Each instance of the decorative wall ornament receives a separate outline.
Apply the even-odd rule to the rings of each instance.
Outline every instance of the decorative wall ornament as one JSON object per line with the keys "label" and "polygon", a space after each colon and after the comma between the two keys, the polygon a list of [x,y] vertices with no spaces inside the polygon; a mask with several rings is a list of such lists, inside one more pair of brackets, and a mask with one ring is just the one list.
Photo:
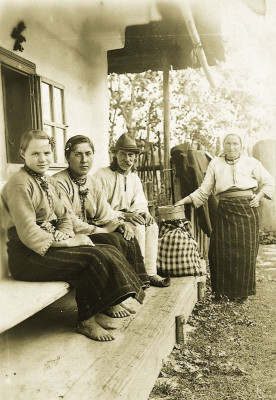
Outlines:
{"label": "decorative wall ornament", "polygon": [[14,28],[11,34],[11,37],[16,40],[15,41],[13,49],[15,51],[19,50],[19,51],[23,52],[24,49],[21,43],[25,42],[26,40],[26,38],[21,34],[26,28],[26,26],[24,22],[22,21],[18,23],[17,27]]}

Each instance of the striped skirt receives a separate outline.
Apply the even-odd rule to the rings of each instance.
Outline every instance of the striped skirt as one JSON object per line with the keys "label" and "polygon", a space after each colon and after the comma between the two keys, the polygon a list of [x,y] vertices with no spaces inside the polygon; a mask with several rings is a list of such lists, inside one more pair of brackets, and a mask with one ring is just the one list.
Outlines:
{"label": "striped skirt", "polygon": [[138,275],[142,282],[149,285],[149,279],[145,267],[144,261],[138,241],[135,237],[131,240],[126,240],[121,233],[117,232],[107,233],[92,234],[90,237],[94,244],[106,244],[114,246],[122,253],[128,262],[132,267]]}
{"label": "striped skirt", "polygon": [[[145,294],[143,288],[145,287],[144,276],[147,276],[143,264],[140,271],[135,271],[134,267],[128,262],[123,254],[114,245],[106,244],[98,244],[93,247],[89,246],[83,246],[67,248],[50,248],[43,257],[26,247],[19,239],[14,228],[11,228],[8,233],[9,238],[8,247],[8,253],[9,267],[12,275],[16,280],[33,281],[66,281],[73,285],[76,289],[76,300],[78,307],[78,315],[79,321],[85,320],[112,305],[118,304],[125,299],[131,296],[142,304]],[[135,268],[140,268],[141,264],[137,263]]]}
{"label": "striped skirt", "polygon": [[237,197],[220,200],[217,212],[217,221],[210,239],[209,257],[212,291],[219,295],[225,295],[229,298],[233,298],[244,297],[256,294],[256,273],[255,268],[259,242],[259,215],[258,208],[249,207],[250,197]]}

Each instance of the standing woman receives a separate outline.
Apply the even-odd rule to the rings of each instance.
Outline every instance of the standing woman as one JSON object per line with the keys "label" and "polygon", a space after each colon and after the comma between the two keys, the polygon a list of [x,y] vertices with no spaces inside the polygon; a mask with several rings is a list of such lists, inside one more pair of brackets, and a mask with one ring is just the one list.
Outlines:
{"label": "standing woman", "polygon": [[[94,145],[87,136],[77,135],[70,138],[65,145],[65,155],[69,167],[53,176],[57,180],[63,195],[62,199],[68,211],[72,220],[75,232],[88,235],[93,243],[97,246],[99,244],[106,244],[114,246],[122,253],[133,268],[145,286],[150,282],[145,267],[141,251],[138,242],[129,226],[125,224],[121,213],[112,209],[106,199],[100,183],[98,182],[88,174],[92,167],[94,154]],[[112,317],[117,317],[129,315],[129,311],[119,305],[112,310],[108,310],[108,315]]]}
{"label": "standing woman", "polygon": [[106,245],[94,246],[87,236],[74,233],[71,221],[61,200],[58,185],[55,179],[45,174],[49,167],[51,161],[53,142],[46,133],[40,130],[32,130],[22,135],[20,146],[20,153],[25,163],[24,167],[10,178],[2,190],[2,197],[7,216],[6,220],[8,231],[8,257],[9,267],[12,275],[16,280],[37,281],[66,281],[76,286],[76,300],[78,308],[78,322],[77,331],[92,339],[102,341],[108,341],[115,338],[104,327],[98,324],[95,318],[96,314],[116,305],[130,296],[134,297],[141,303],[144,297],[143,284],[133,269],[122,255],[114,246]]}
{"label": "standing woman", "polygon": [[271,199],[274,191],[273,179],[258,160],[241,154],[242,146],[242,141],[239,134],[226,134],[223,143],[223,155],[215,158],[210,162],[204,179],[200,187],[188,196],[176,203],[176,205],[187,204],[192,204],[197,208],[204,204],[213,190],[219,199],[216,224],[211,235],[209,251],[209,258],[212,290],[217,299],[224,295],[230,299],[245,298],[256,293],[255,267],[259,243],[259,213],[258,208],[260,200],[264,197]]}

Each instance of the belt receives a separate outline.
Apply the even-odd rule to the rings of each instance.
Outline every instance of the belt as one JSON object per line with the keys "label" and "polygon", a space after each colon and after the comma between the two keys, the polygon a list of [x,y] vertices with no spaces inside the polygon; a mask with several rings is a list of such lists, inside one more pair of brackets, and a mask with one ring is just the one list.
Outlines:
{"label": "belt", "polygon": [[222,200],[227,198],[240,197],[251,197],[253,194],[253,190],[251,189],[247,189],[249,190],[241,190],[225,192],[218,195],[219,200]]}

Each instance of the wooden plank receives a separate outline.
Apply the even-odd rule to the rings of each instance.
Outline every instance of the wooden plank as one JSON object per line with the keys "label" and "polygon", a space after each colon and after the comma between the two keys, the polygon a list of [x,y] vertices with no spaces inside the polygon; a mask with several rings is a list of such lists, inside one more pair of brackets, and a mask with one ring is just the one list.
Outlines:
{"label": "wooden plank", "polygon": [[64,400],[75,400],[88,397],[88,392],[93,399],[105,400],[116,399],[127,400],[135,398],[135,400],[146,400],[150,393],[162,366],[164,360],[171,352],[175,343],[175,316],[183,314],[187,320],[197,300],[196,280],[192,277],[174,278],[170,287],[165,289],[151,288],[148,298],[138,314],[124,330],[124,335],[117,337],[110,345],[106,346],[101,357],[97,357],[81,377],[73,384],[64,397]]}
{"label": "wooden plank", "polygon": [[166,204],[172,204],[171,182],[171,178],[170,155],[170,99],[169,76],[170,66],[168,58],[165,53],[162,60],[163,64],[163,110],[164,118],[163,122],[164,136],[164,167],[163,171],[164,175],[165,192],[166,200]]}
{"label": "wooden plank", "polygon": [[50,304],[64,295],[69,292],[70,285],[65,282],[26,282],[13,280],[12,278],[6,278],[0,281],[0,333],[5,331],[18,324]]}
{"label": "wooden plank", "polygon": [[151,287],[146,291],[146,298],[142,307],[138,307],[138,311],[135,317],[112,319],[119,325],[113,332],[116,340],[103,343],[94,341],[75,333],[75,325],[77,318],[77,309],[73,291],[25,321],[0,335],[0,381],[4,383],[0,388],[0,398],[23,400],[30,399],[43,400],[47,399],[56,400],[102,399],[107,400],[128,399],[143,400],[147,399],[162,366],[163,361],[170,353],[175,343],[175,316],[183,314],[186,320],[191,312],[196,300],[196,279],[192,277],[172,278],[172,286],[162,289]]}

